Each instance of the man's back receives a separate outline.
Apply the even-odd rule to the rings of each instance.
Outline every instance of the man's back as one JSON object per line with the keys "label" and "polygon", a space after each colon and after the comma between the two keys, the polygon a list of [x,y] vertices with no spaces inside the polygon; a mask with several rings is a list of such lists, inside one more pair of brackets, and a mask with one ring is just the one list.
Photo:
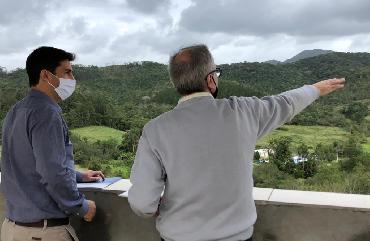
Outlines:
{"label": "man's back", "polygon": [[[153,148],[164,154],[162,161],[167,174],[166,188],[160,210],[161,215],[158,219],[158,227],[161,233],[165,236],[171,237],[175,235],[171,230],[187,234],[182,240],[192,240],[207,233],[206,240],[214,240],[220,237],[226,237],[230,233],[239,233],[245,236],[246,228],[252,226],[256,218],[256,214],[253,200],[251,196],[253,184],[252,177],[252,155],[257,134],[256,122],[247,118],[254,118],[253,115],[241,113],[234,101],[215,100],[211,97],[199,97],[180,104],[177,108],[157,121],[147,134],[149,140],[154,139]],[[230,232],[224,228],[231,222],[233,223]],[[179,228],[173,229],[174,223]]]}
{"label": "man's back", "polygon": [[165,186],[164,194],[159,209],[160,215],[157,219],[157,228],[165,240],[188,241],[213,240],[235,241],[249,238],[253,232],[253,225],[256,219],[256,211],[252,195],[253,181],[252,174],[253,166],[252,162],[256,140],[261,136],[276,128],[288,120],[318,97],[318,93],[311,87],[306,86],[290,94],[273,97],[263,100],[255,98],[234,98],[218,100],[210,96],[197,97],[181,103],[173,110],[160,116],[147,124],[144,128],[137,155],[131,177],[133,188],[129,194],[129,199],[133,209],[142,214],[153,212],[154,206],[144,204],[155,203],[155,196],[160,189],[162,179]]}

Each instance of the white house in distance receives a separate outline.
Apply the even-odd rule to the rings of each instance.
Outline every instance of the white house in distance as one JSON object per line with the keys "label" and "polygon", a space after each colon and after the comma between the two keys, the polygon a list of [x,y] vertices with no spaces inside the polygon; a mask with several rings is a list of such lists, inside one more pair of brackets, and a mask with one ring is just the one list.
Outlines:
{"label": "white house in distance", "polygon": [[[260,161],[269,162],[269,154],[274,152],[270,149],[256,149],[255,152],[258,152],[260,156]],[[293,156],[292,155],[291,160],[296,164],[307,161],[309,159],[296,155],[298,156]]]}
{"label": "white house in distance", "polygon": [[268,160],[269,158],[269,153],[273,153],[274,152],[270,149],[256,149],[255,152],[258,152],[260,156],[260,159],[263,160]]}
{"label": "white house in distance", "polygon": [[294,162],[296,164],[307,161],[309,159],[299,156],[293,156],[292,159]]}

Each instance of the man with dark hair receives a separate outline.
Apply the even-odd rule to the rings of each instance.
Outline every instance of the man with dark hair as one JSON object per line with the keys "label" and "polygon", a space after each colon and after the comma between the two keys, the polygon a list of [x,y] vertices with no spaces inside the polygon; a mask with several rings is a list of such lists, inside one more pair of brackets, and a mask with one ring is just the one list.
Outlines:
{"label": "man with dark hair", "polygon": [[196,45],[181,49],[170,58],[169,71],[171,79],[176,89],[182,96],[177,106],[172,110],[147,123],[144,128],[139,143],[131,175],[132,186],[128,194],[128,200],[134,212],[141,216],[157,216],[157,228],[164,241],[230,241],[251,240],[257,215],[252,194],[253,186],[253,158],[256,141],[291,119],[318,98],[344,86],[344,79],[324,80],[313,85],[309,85],[274,96],[265,97],[261,99],[254,97],[231,97],[227,99],[215,99],[218,91],[218,81],[222,71],[215,65],[211,54],[206,45]]}
{"label": "man with dark hair", "polygon": [[74,215],[82,217],[88,222],[92,221],[96,211],[95,203],[84,198],[77,188],[76,182],[90,182],[105,178],[101,171],[89,171],[81,173],[74,170],[73,147],[68,134],[68,128],[62,116],[62,111],[57,103],[69,97],[75,89],[76,81],[73,76],[71,62],[76,56],[63,50],[51,47],[40,47],[32,52],[27,58],[26,67],[29,78],[30,91],[27,96],[12,107],[4,120],[2,136],[2,175],[1,186],[6,202],[6,217],[1,230],[1,241],[24,240],[63,241],[79,240],[69,222],[69,216]]}
{"label": "man with dark hair", "polygon": [[63,50],[51,47],[40,47],[33,51],[28,57],[26,63],[26,69],[29,79],[29,87],[35,86],[39,83],[40,77],[40,73],[42,70],[46,70],[55,74],[56,69],[60,64],[60,62],[64,61],[68,61],[70,62],[75,60],[75,54],[67,52]]}

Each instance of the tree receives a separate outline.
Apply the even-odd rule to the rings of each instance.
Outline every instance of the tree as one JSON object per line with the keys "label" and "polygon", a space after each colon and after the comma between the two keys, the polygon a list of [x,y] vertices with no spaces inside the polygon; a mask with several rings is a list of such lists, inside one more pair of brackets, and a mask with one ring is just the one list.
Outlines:
{"label": "tree", "polygon": [[360,124],[369,113],[369,111],[367,105],[360,102],[353,102],[349,104],[342,110],[342,112],[346,117],[347,118]]}
{"label": "tree", "polygon": [[253,174],[254,186],[258,187],[271,188],[283,188],[283,182],[294,178],[289,175],[279,170],[275,164],[271,163],[265,163],[267,164],[255,166],[254,169]]}
{"label": "tree", "polygon": [[105,159],[117,159],[120,157],[120,153],[117,146],[117,141],[113,139],[108,139],[110,140],[98,141],[93,145],[97,146],[95,147],[100,150],[102,154],[102,158]]}
{"label": "tree", "polygon": [[351,135],[343,147],[343,158],[340,163],[342,171],[343,170],[349,172],[353,171],[353,170],[359,161],[362,157],[364,153],[363,152],[362,146],[360,142],[358,137],[355,136],[357,135]]}
{"label": "tree", "polygon": [[315,147],[315,149],[314,153],[319,161],[326,161],[330,162],[337,159],[337,148],[332,145],[327,145],[320,143]]}
{"label": "tree", "polygon": [[128,132],[123,134],[123,138],[120,147],[119,145],[119,150],[126,152],[130,152],[134,153],[136,152],[140,136],[141,136],[141,129],[137,128],[133,128],[128,131]]}
{"label": "tree", "polygon": [[[0,147],[2,144],[2,128],[4,120],[0,119]],[[1,158],[1,153],[0,156]]]}
{"label": "tree", "polygon": [[303,158],[307,158],[309,154],[309,148],[305,143],[301,143],[297,148],[297,152],[299,156]]}
{"label": "tree", "polygon": [[363,194],[370,194],[370,167],[365,165],[361,163],[359,163],[354,169],[352,173],[350,174],[349,179],[349,183],[348,181],[349,188],[348,192]]}
{"label": "tree", "polygon": [[328,165],[326,164],[322,164],[324,165],[319,165],[318,168],[317,174],[312,177],[307,179],[307,184],[308,184],[318,191],[344,192],[344,186],[345,178],[344,173],[340,171],[340,170],[336,164],[332,164]]}
{"label": "tree", "polygon": [[272,157],[271,159],[274,164],[278,167],[278,169],[287,173],[292,174],[294,173],[295,164],[294,163],[292,159],[291,161],[292,154],[290,150],[290,145],[292,141],[291,137],[286,137],[284,136],[271,140],[269,144],[271,150],[273,150],[268,154]]}
{"label": "tree", "polygon": [[258,161],[260,160],[260,154],[257,150],[256,152],[255,150],[253,160]]}
{"label": "tree", "polygon": [[121,153],[120,160],[122,160],[124,166],[129,167],[131,167],[133,164],[135,158],[135,154],[130,152],[123,152],[125,153]]}
{"label": "tree", "polygon": [[359,137],[355,135],[351,135],[345,143],[343,147],[343,156],[350,159],[354,159],[362,155],[363,151],[362,145],[361,145]]}
{"label": "tree", "polygon": [[6,76],[6,68],[5,67],[1,67],[0,65],[0,77],[2,77]]}
{"label": "tree", "polygon": [[339,152],[340,154],[343,150],[343,143],[337,142],[339,141],[334,141],[333,144],[333,148],[335,149],[336,155],[336,159],[338,162],[339,158]]}
{"label": "tree", "polygon": [[315,155],[311,155],[307,156],[307,161],[303,161],[299,163],[295,166],[294,175],[297,178],[306,178],[314,176],[317,172],[317,166],[318,168],[317,162],[314,156]]}

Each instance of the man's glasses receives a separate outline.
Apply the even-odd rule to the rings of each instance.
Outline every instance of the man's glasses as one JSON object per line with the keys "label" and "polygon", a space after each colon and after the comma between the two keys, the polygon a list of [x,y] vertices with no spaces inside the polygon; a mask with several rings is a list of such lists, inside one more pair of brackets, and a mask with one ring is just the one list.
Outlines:
{"label": "man's glasses", "polygon": [[216,73],[216,75],[218,78],[221,77],[222,71],[222,69],[218,67],[214,70],[213,70],[206,75],[205,79],[207,79],[207,76],[211,74]]}

